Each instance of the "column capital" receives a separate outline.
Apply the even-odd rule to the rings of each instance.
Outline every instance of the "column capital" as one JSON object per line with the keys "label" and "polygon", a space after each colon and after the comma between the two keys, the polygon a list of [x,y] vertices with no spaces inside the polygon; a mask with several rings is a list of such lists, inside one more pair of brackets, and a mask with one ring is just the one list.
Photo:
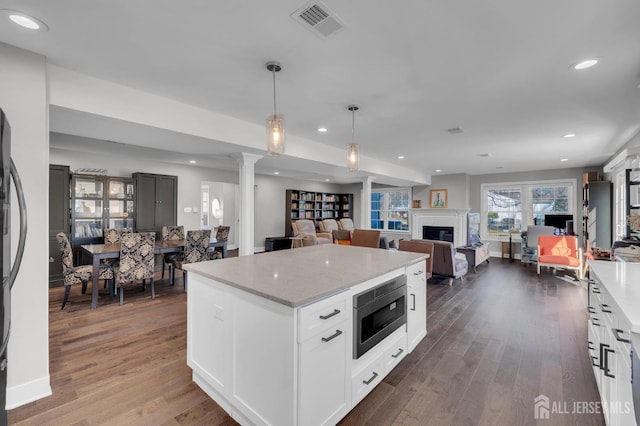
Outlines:
{"label": "column capital", "polygon": [[232,153],[231,156],[233,158],[237,161],[240,166],[244,165],[255,164],[259,160],[265,156],[257,154],[242,152],[237,153]]}
{"label": "column capital", "polygon": [[369,185],[377,178],[374,176],[365,176],[362,178],[362,182],[365,184]]}

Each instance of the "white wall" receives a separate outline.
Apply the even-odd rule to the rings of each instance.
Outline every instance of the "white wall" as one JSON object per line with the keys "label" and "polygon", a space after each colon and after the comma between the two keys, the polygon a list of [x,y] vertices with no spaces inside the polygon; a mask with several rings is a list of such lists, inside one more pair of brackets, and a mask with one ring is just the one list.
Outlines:
{"label": "white wall", "polygon": [[350,193],[345,189],[347,185],[338,185],[329,183],[305,181],[290,179],[277,176],[265,175],[256,175],[255,180],[256,189],[255,192],[255,242],[256,250],[260,251],[264,249],[265,241],[266,237],[285,236],[285,206],[286,190],[290,189],[323,192]]}
{"label": "white wall", "polygon": [[[23,262],[11,294],[11,335],[8,348],[8,369],[7,408],[13,408],[51,394],[49,374],[48,317],[48,167],[49,161],[48,112],[45,57],[0,43],[0,104],[10,122],[12,133],[11,154],[21,179],[26,200],[28,229]],[[12,216],[11,237],[14,250],[18,243],[19,219],[16,198],[12,195]]]}

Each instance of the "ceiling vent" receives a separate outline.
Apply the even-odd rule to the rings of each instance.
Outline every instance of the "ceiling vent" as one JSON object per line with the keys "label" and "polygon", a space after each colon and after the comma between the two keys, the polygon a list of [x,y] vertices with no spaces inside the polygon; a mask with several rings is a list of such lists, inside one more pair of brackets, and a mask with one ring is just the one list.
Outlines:
{"label": "ceiling vent", "polygon": [[326,5],[318,1],[312,1],[294,12],[290,16],[304,27],[323,39],[327,38],[345,27],[343,23]]}
{"label": "ceiling vent", "polygon": [[446,129],[449,134],[458,134],[463,133],[463,129],[459,127],[455,127],[453,128]]}

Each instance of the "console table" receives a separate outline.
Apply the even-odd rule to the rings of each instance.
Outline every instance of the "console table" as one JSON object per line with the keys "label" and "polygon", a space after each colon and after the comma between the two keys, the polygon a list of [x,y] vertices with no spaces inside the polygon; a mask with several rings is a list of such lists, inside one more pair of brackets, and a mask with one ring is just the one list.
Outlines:
{"label": "console table", "polygon": [[485,261],[489,264],[489,245],[484,243],[480,245],[474,246],[467,246],[457,247],[456,251],[464,254],[467,260],[469,267],[473,267],[475,273],[476,271],[476,267]]}

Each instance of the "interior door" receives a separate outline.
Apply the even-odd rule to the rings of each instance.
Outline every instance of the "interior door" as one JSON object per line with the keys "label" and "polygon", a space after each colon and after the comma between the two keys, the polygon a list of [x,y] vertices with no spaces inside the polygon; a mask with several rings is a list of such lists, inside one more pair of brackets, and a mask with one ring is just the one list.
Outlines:
{"label": "interior door", "polygon": [[156,226],[159,227],[167,225],[177,225],[177,178],[174,176],[157,176],[156,186],[157,202],[158,202],[156,212]]}

